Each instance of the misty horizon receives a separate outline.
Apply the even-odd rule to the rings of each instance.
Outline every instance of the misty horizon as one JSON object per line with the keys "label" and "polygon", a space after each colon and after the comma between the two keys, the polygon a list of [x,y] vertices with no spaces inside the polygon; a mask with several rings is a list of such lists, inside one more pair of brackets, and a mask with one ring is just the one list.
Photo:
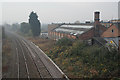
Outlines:
{"label": "misty horizon", "polygon": [[28,22],[29,16],[32,11],[36,12],[40,21],[42,24],[44,23],[48,24],[53,23],[74,23],[76,21],[80,21],[80,23],[82,23],[86,21],[94,21],[94,13],[95,11],[99,11],[100,13],[100,21],[103,20],[105,21],[114,19],[118,19],[118,3],[116,2],[71,2],[73,3],[67,2],[35,2],[34,3],[28,2],[6,2],[2,4],[2,24],[6,23],[10,24],[17,23]]}

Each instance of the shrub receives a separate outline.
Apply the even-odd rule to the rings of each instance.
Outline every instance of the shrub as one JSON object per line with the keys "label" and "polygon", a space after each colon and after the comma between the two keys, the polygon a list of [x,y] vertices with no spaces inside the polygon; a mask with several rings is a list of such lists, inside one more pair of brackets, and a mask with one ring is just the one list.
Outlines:
{"label": "shrub", "polygon": [[[61,68],[68,76],[72,78],[74,75],[74,77],[78,77],[83,78],[83,77],[94,78],[98,78],[102,77],[100,78],[113,77],[118,77],[119,70],[119,66],[120,66],[118,62],[119,62],[120,58],[119,59],[120,54],[115,50],[114,49],[110,51],[106,48],[102,46],[98,45],[97,44],[93,45],[90,46],[83,42],[79,40],[77,41],[72,41],[69,39],[62,39],[60,40],[56,43],[57,45],[55,47],[55,48],[51,53],[52,56],[50,57],[54,57],[54,59],[52,58],[55,62],[57,58],[57,60],[56,64],[58,64]],[[68,41],[70,40],[71,42]]]}
{"label": "shrub", "polygon": [[56,43],[56,45],[61,46],[71,46],[73,42],[73,40],[71,39],[65,38],[61,38],[63,39],[59,39]]}

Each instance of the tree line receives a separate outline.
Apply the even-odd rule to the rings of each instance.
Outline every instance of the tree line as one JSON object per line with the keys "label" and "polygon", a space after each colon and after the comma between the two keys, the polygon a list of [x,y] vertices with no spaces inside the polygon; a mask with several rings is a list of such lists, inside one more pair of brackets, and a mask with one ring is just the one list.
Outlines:
{"label": "tree line", "polygon": [[40,35],[41,31],[41,24],[39,20],[38,21],[38,17],[37,14],[32,11],[29,16],[29,23],[23,22],[20,24],[21,28],[20,26],[20,31],[25,34],[30,34],[31,32],[34,37],[35,37]]}

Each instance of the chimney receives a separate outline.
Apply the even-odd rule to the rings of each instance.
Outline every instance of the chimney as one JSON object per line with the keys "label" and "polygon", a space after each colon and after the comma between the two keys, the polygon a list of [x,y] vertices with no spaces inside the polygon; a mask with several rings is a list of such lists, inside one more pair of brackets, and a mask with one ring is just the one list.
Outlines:
{"label": "chimney", "polygon": [[94,12],[94,20],[96,25],[99,24],[99,19],[100,21],[99,16],[100,12]]}
{"label": "chimney", "polygon": [[99,23],[100,25],[99,19],[100,21],[99,16],[100,12],[96,11],[95,13],[94,11],[94,28],[95,26],[94,31],[94,37],[99,37],[100,36],[99,31]]}

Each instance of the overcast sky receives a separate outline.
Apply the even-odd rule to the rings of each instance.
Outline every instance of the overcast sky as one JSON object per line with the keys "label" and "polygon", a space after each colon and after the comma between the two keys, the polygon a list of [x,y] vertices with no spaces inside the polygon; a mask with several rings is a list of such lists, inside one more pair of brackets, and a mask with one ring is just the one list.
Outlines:
{"label": "overcast sky", "polygon": [[[2,11],[0,10],[2,13],[2,15],[0,15],[1,20],[2,18],[3,23],[10,23],[10,24],[18,22],[19,23],[24,22],[28,22],[30,12],[33,11],[35,11],[39,17],[39,19],[41,22],[42,23],[62,22],[74,22],[78,20],[81,22],[83,22],[87,20],[93,20],[94,18],[93,12],[94,13],[96,11],[100,11],[100,19],[103,20],[117,19],[118,17],[118,2],[16,2],[12,1],[14,2],[2,2]],[[0,4],[1,6],[1,2]]]}

